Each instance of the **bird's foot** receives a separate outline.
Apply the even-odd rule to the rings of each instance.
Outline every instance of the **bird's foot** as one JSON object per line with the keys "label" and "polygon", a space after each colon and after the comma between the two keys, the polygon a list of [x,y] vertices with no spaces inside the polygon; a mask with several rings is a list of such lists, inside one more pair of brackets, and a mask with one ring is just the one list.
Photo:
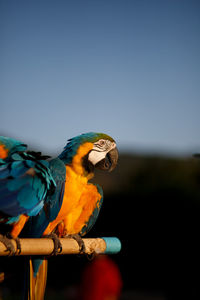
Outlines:
{"label": "bird's foot", "polygon": [[78,243],[79,247],[79,253],[82,254],[86,254],[86,248],[84,243],[83,240],[79,234],[71,234],[73,235],[68,235],[65,237],[72,238]]}
{"label": "bird's foot", "polygon": [[95,251],[89,254],[87,254],[87,257],[89,261],[91,261],[96,257],[98,256],[98,252],[97,254]]}
{"label": "bird's foot", "polygon": [[20,239],[17,237],[13,237],[13,235],[9,233],[7,235],[8,239],[12,239],[15,240],[17,249],[15,253],[15,255],[18,254],[18,256],[21,252],[21,246]]}
{"label": "bird's foot", "polygon": [[66,237],[75,239],[79,246],[79,254],[84,255],[86,256],[88,260],[92,260],[98,255],[95,251],[89,254],[86,251],[85,242],[84,244],[83,240],[79,234],[74,234],[70,235],[67,235]]}
{"label": "bird's foot", "polygon": [[54,248],[51,254],[49,255],[51,256],[59,254],[62,252],[62,245],[59,238],[58,237],[55,233],[51,233],[51,234],[43,236],[43,238],[50,238],[52,239],[54,244]]}
{"label": "bird's foot", "polygon": [[[21,245],[18,237],[16,238],[15,238],[9,233],[4,236],[0,234],[0,241],[5,245],[6,249],[5,251],[9,251],[9,256],[13,256],[20,253],[21,251]],[[16,243],[17,249],[16,251],[15,248],[12,242],[11,243],[11,239],[14,239]]]}

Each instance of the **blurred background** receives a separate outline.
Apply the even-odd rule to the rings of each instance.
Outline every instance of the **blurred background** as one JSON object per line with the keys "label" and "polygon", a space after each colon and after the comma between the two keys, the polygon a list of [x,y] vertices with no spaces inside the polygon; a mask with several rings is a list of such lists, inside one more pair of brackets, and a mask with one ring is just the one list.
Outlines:
{"label": "blurred background", "polygon": [[[90,131],[104,132],[110,135],[116,140],[120,154],[118,167],[110,174],[98,172],[94,180],[104,188],[104,204],[98,220],[87,237],[116,236],[122,241],[122,249],[120,253],[111,257],[118,267],[123,281],[121,299],[145,300],[152,299],[200,299],[199,252],[200,180],[200,160],[192,157],[193,153],[200,152],[200,98],[200,2],[193,0],[133,0],[120,1],[116,0],[70,1],[58,0],[26,1],[0,0],[0,99],[1,103],[0,134],[18,139],[28,144],[29,148],[54,156],[61,152],[68,138]],[[75,299],[83,272],[90,262],[84,257],[65,256],[50,259],[46,299]],[[7,278],[2,285],[3,299],[17,299],[21,285],[20,266],[22,262],[20,258],[4,258],[8,268]]]}

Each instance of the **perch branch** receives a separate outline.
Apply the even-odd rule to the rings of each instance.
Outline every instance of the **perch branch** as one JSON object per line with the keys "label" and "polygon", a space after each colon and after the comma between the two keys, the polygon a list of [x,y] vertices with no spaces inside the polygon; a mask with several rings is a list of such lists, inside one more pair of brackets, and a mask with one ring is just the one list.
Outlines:
{"label": "perch branch", "polygon": [[[16,254],[16,256],[37,255],[47,256],[51,254],[54,248],[54,244],[52,239],[46,238],[38,238],[32,239],[24,238],[20,240],[21,248],[21,252]],[[105,253],[113,254],[119,252],[121,248],[121,244],[118,238],[112,237],[107,237],[103,238],[93,238],[83,239],[85,246],[87,255],[95,252],[98,254],[107,254]],[[79,254],[79,245],[74,239],[70,238],[61,238],[60,241],[62,245],[62,252],[58,255],[69,254]],[[5,245],[0,241],[0,256],[9,256],[9,251],[7,251]],[[17,249],[15,240],[11,240],[12,243],[16,251]]]}

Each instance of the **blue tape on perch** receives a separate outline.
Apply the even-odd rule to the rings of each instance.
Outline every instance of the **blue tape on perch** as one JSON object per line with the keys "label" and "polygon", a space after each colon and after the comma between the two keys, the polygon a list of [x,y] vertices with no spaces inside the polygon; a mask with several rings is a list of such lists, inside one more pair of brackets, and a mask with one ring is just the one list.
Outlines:
{"label": "blue tape on perch", "polygon": [[120,252],[121,248],[121,243],[119,239],[115,237],[102,237],[102,238],[106,243],[106,249],[104,253],[107,254],[114,254]]}

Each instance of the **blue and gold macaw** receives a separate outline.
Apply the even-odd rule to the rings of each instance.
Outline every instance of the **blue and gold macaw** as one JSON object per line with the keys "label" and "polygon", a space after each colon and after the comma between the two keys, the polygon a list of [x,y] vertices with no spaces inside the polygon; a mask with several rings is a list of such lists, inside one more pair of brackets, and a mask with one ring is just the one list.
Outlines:
{"label": "blue and gold macaw", "polygon": [[[0,136],[0,234],[1,232],[0,239],[6,246],[9,251],[13,254],[14,252],[14,248],[7,237],[1,234],[9,233],[12,238],[16,239],[30,216],[35,216],[40,211],[49,195],[55,191],[56,185],[49,169],[49,164],[46,160],[47,157],[41,155],[41,153],[31,152],[26,152],[27,146],[19,141],[9,138]],[[20,247],[19,243],[16,244]]]}
{"label": "blue and gold macaw", "polygon": [[[111,171],[115,168],[118,158],[118,153],[115,141],[109,136],[105,134],[91,132],[70,139],[63,151],[59,157],[48,162],[47,170],[55,186],[54,192],[50,189],[51,193],[46,192],[44,199],[42,199],[42,207],[36,216],[31,216],[25,226],[23,232],[23,236],[35,238],[48,235],[55,233],[60,237],[71,236],[75,236],[78,242],[77,235],[84,236],[91,228],[95,222],[99,213],[103,199],[103,195],[102,188],[96,184],[92,184],[88,182],[94,175],[95,168]],[[29,278],[25,297],[31,299],[43,299],[45,287],[47,267],[47,260],[34,259],[30,262],[28,276]],[[43,176],[43,184],[46,181]]]}

